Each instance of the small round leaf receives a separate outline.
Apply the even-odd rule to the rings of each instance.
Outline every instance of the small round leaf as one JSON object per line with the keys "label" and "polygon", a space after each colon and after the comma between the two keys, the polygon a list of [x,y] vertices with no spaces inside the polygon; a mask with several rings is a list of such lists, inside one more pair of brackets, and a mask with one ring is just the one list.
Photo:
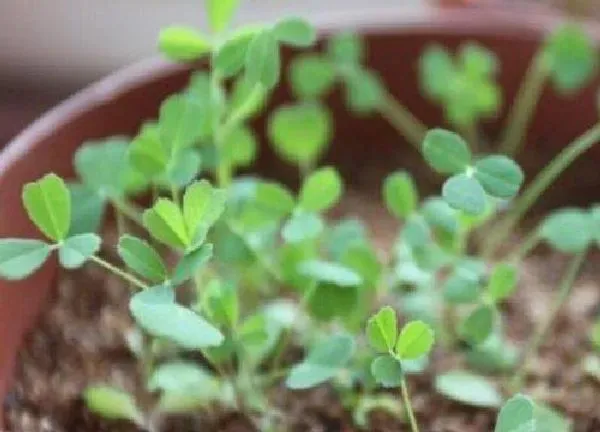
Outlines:
{"label": "small round leaf", "polygon": [[411,360],[416,359],[429,353],[433,346],[434,340],[434,333],[431,327],[423,321],[412,321],[405,325],[401,332],[396,345],[396,353],[400,358],[402,360]]}
{"label": "small round leaf", "polygon": [[369,342],[374,349],[382,353],[392,352],[395,346],[398,334],[396,312],[391,307],[387,306],[382,309],[368,320],[366,332]]}
{"label": "small round leaf", "polygon": [[442,190],[442,195],[445,201],[452,207],[458,210],[461,210],[471,215],[480,215],[485,212],[487,202],[485,192],[477,180],[465,174],[460,174],[450,177],[444,184]]}
{"label": "small round leaf", "polygon": [[479,160],[475,165],[475,171],[474,176],[480,183],[486,192],[493,197],[505,199],[511,198],[517,194],[524,181],[524,174],[520,167],[511,159],[501,155],[492,155]]}
{"label": "small round leaf", "polygon": [[183,26],[171,26],[161,30],[159,37],[159,50],[163,53],[170,59],[178,61],[189,61],[196,60],[211,51],[211,43],[205,36],[191,27]]}
{"label": "small round leaf", "polygon": [[392,174],[385,179],[383,190],[383,194],[384,200],[389,211],[395,216],[399,218],[405,218],[415,211],[418,201],[418,193],[413,178],[407,172],[401,171]]}
{"label": "small round leaf", "polygon": [[377,383],[386,388],[394,388],[400,386],[403,378],[403,373],[401,363],[393,357],[389,355],[385,355],[376,358],[371,365],[371,372]]}
{"label": "small round leaf", "polygon": [[276,39],[280,42],[291,46],[305,48],[314,44],[316,40],[316,32],[313,26],[308,22],[300,18],[287,18],[277,23],[273,30]]}
{"label": "small round leaf", "polygon": [[340,198],[342,193],[343,185],[341,177],[335,168],[329,167],[325,167],[317,170],[310,174],[303,184],[299,196],[299,205],[305,210],[312,212],[320,212],[328,210],[337,203]]}
{"label": "small round leaf", "polygon": [[435,382],[435,388],[441,394],[451,399],[467,405],[478,407],[497,408],[502,404],[502,396],[494,384],[486,378],[461,371],[451,371],[436,377]]}
{"label": "small round leaf", "polygon": [[464,171],[469,165],[471,161],[471,153],[466,142],[457,134],[443,129],[433,129],[426,134],[423,144],[423,153],[426,161],[436,171],[443,174],[455,174]]}
{"label": "small round leaf", "polygon": [[589,214],[583,210],[574,208],[568,208],[557,211],[546,218],[543,222],[540,228],[540,236],[556,249],[562,252],[569,253],[575,253],[586,249],[590,244],[594,237],[592,219]]}

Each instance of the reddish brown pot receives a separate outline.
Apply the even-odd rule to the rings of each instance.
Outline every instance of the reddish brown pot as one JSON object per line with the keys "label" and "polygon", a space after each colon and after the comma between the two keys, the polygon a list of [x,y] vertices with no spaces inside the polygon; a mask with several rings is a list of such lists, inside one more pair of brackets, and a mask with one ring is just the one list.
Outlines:
{"label": "reddish brown pot", "polygon": [[[117,134],[133,134],[143,121],[156,115],[160,100],[186,83],[187,71],[152,59],[117,73],[77,94],[30,126],[5,149],[0,158],[0,237],[29,237],[38,235],[22,210],[20,192],[23,184],[51,171],[67,177],[72,175],[71,156],[82,141]],[[452,47],[467,39],[474,39],[494,50],[502,61],[501,81],[505,89],[506,100],[511,100],[529,59],[543,35],[557,20],[556,16],[533,16],[529,13],[478,9],[468,10],[445,10],[420,9],[411,11],[400,10],[377,16],[337,17],[336,24],[323,27],[328,29],[355,28],[365,32],[370,48],[370,64],[382,74],[392,93],[396,95],[430,126],[442,124],[440,112],[420,97],[416,76],[416,62],[425,45],[434,41]],[[380,180],[381,173],[407,165],[414,153],[399,151],[406,147],[389,125],[379,118],[354,119],[346,114],[338,97],[333,96],[331,102],[336,118],[336,138],[329,160],[341,166],[347,180],[358,185]],[[50,263],[28,280],[18,283],[0,282],[0,397],[4,396],[9,388],[17,351],[25,334],[31,327],[44,304],[57,275],[57,265]],[[529,135],[527,167],[533,171],[564,145],[596,121],[595,84],[571,99],[559,99],[550,92],[544,95]],[[597,173],[600,151],[595,151],[578,162],[554,189],[562,196],[596,197],[600,179]],[[265,148],[259,162],[259,169],[281,177],[294,178],[289,168],[284,166]],[[500,122],[489,122],[485,130],[493,136],[501,127]],[[287,98],[283,88],[275,97],[277,104]],[[600,40],[600,28],[594,27],[589,30]],[[262,130],[263,124],[260,120],[256,126]]]}

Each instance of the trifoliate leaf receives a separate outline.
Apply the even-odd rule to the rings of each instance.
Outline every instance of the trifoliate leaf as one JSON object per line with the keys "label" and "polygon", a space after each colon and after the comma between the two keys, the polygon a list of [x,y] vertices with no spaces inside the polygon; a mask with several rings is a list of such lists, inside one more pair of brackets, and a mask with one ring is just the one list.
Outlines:
{"label": "trifoliate leaf", "polygon": [[405,218],[415,211],[418,201],[418,193],[413,178],[406,172],[400,171],[392,174],[385,179],[383,190],[383,197],[388,210],[395,216],[399,218]]}
{"label": "trifoliate leaf", "polygon": [[464,171],[469,165],[471,161],[471,153],[466,142],[457,134],[446,130],[438,129],[433,129],[426,134],[423,144],[423,153],[426,161],[436,171],[443,174],[455,174]]}
{"label": "trifoliate leaf", "polygon": [[155,202],[153,207],[145,211],[143,215],[143,220],[144,226],[153,237],[159,241],[171,247],[184,249],[190,244],[191,240],[187,234],[186,225],[183,214],[177,205],[168,199],[161,198]]}
{"label": "trifoliate leaf", "polygon": [[505,199],[514,197],[518,192],[524,181],[524,174],[520,167],[511,159],[501,155],[492,155],[479,160],[475,165],[475,170],[474,175],[486,192],[493,197]]}
{"label": "trifoliate leaf", "polygon": [[376,358],[371,365],[371,372],[377,383],[386,388],[395,388],[400,386],[403,378],[403,373],[401,363],[397,359],[390,355],[384,355]]}
{"label": "trifoliate leaf", "polygon": [[586,249],[590,244],[594,237],[592,220],[589,214],[583,210],[574,208],[567,208],[556,211],[545,219],[540,228],[540,236],[550,244],[554,248],[562,252],[569,253],[575,253]]}
{"label": "trifoliate leaf", "polygon": [[0,276],[5,279],[12,280],[18,280],[26,278],[42,266],[49,256],[52,249],[48,244],[37,240],[23,239],[12,239],[0,239]]}
{"label": "trifoliate leaf", "polygon": [[502,403],[502,396],[494,384],[486,378],[466,372],[460,371],[452,371],[437,376],[435,380],[435,389],[441,394],[451,399],[467,405],[478,407],[495,408],[499,407]]}
{"label": "trifoliate leaf", "polygon": [[312,165],[320,158],[330,140],[332,132],[332,123],[329,111],[320,104],[306,103],[298,105],[288,105],[278,108],[269,119],[268,134],[277,154],[286,161],[299,166]]}
{"label": "trifoliate leaf", "polygon": [[278,83],[280,76],[281,62],[278,42],[275,35],[270,30],[264,30],[257,34],[251,41],[248,46],[245,63],[246,79],[253,84],[259,83],[267,89],[271,89]]}
{"label": "trifoliate leaf", "polygon": [[135,401],[134,396],[122,390],[108,386],[99,385],[86,388],[83,394],[83,398],[88,409],[104,418],[118,420],[129,420],[138,424],[143,424],[144,416],[138,407]]}
{"label": "trifoliate leaf", "polygon": [[482,344],[491,334],[494,328],[496,312],[492,306],[486,305],[481,305],[472,311],[461,324],[459,331],[462,337],[468,342],[474,345]]}
{"label": "trifoliate leaf", "polygon": [[211,42],[202,34],[193,28],[186,26],[170,26],[160,30],[158,46],[161,52],[168,58],[172,60],[185,62],[199,59],[204,55],[210,52],[211,48]]}
{"label": "trifoliate leaf", "polygon": [[299,273],[316,281],[326,283],[330,283],[342,287],[350,287],[362,285],[362,278],[354,271],[340,264],[325,261],[313,260],[309,260],[299,264],[298,269]]}
{"label": "trifoliate leaf", "polygon": [[362,62],[365,54],[365,46],[359,35],[348,32],[345,32],[335,35],[329,40],[327,50],[330,57],[336,64],[345,65],[356,65]]}
{"label": "trifoliate leaf", "polygon": [[274,37],[280,42],[292,46],[305,48],[314,44],[316,40],[316,32],[313,26],[308,22],[300,18],[295,17],[293,18],[288,18],[278,22],[273,29]]}
{"label": "trifoliate leaf", "polygon": [[355,350],[355,343],[351,336],[343,334],[337,334],[319,342],[311,348],[306,358],[300,363],[294,366],[291,371],[286,380],[286,386],[291,389],[305,389],[314,387],[332,378],[342,370],[347,364],[351,358]]}
{"label": "trifoliate leaf", "polygon": [[514,265],[507,263],[499,263],[494,269],[490,276],[487,288],[487,291],[489,295],[494,302],[499,302],[509,297],[514,291],[517,285],[517,270]]}
{"label": "trifoliate leaf", "polygon": [[293,91],[297,98],[310,100],[322,97],[328,93],[334,85],[336,77],[336,73],[334,65],[326,58],[315,54],[305,54],[294,59],[290,65],[289,74],[290,83]]}
{"label": "trifoliate leaf", "polygon": [[429,353],[433,346],[434,340],[434,333],[431,327],[423,321],[411,321],[402,328],[396,346],[396,353],[401,360],[412,360],[423,356]]}
{"label": "trifoliate leaf", "polygon": [[220,346],[224,339],[220,331],[195,312],[171,301],[159,301],[155,298],[148,300],[144,290],[132,297],[129,306],[136,323],[151,335],[171,340],[183,348],[188,349],[199,349]]}
{"label": "trifoliate leaf", "polygon": [[58,251],[59,261],[62,266],[67,269],[73,269],[81,267],[88,259],[97,253],[100,248],[101,243],[101,239],[98,235],[91,233],[81,234],[68,238],[62,242]]}
{"label": "trifoliate leaf", "polygon": [[61,241],[66,237],[69,231],[71,219],[71,207],[70,194],[63,180],[55,174],[48,174],[37,181],[24,185],[22,196],[23,203],[29,217],[38,228],[50,239],[56,241]]}
{"label": "trifoliate leaf", "polygon": [[573,24],[567,24],[558,28],[549,38],[544,48],[545,60],[550,70],[550,73],[553,83],[558,90],[565,93],[571,93],[583,87],[592,78],[597,65],[597,52],[591,39],[580,26]]}
{"label": "trifoliate leaf", "polygon": [[366,331],[369,342],[374,349],[381,353],[387,353],[394,350],[398,336],[396,312],[390,307],[388,306],[383,308],[376,314],[371,317],[368,321]]}
{"label": "trifoliate leaf", "polygon": [[168,277],[166,267],[161,257],[153,247],[145,241],[136,237],[129,235],[125,235],[120,238],[117,250],[119,255],[126,265],[135,272],[154,283],[160,283],[165,281]]}
{"label": "trifoliate leaf", "polygon": [[341,177],[336,169],[331,167],[325,167],[317,170],[310,174],[305,180],[301,188],[299,195],[299,205],[305,210],[312,212],[320,212],[327,211],[337,203],[342,195],[343,185]]}
{"label": "trifoliate leaf", "polygon": [[442,195],[445,201],[452,207],[458,210],[461,210],[471,215],[480,215],[485,212],[487,202],[485,192],[479,182],[472,177],[465,174],[451,176],[444,184],[442,190]]}
{"label": "trifoliate leaf", "polygon": [[187,252],[181,259],[175,268],[171,279],[174,285],[178,285],[194,277],[201,267],[202,267],[209,261],[213,254],[213,244],[205,244],[195,249]]}
{"label": "trifoliate leaf", "polygon": [[206,9],[210,26],[216,32],[222,32],[227,27],[239,5],[239,0],[205,0]]}

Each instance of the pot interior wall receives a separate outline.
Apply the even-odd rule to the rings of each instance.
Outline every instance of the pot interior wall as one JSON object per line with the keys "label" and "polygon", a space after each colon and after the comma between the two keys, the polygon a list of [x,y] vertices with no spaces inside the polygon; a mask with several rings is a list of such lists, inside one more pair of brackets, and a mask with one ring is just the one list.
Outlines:
{"label": "pot interior wall", "polygon": [[[154,117],[162,98],[185,85],[188,72],[176,67],[150,67],[139,67],[117,75],[83,92],[42,119],[14,141],[0,162],[0,237],[37,236],[22,209],[19,193],[23,184],[51,171],[67,177],[72,175],[71,159],[74,151],[83,141],[118,134],[132,135],[144,120]],[[418,57],[428,43],[436,42],[454,48],[466,39],[475,39],[498,54],[502,65],[500,78],[505,90],[505,101],[511,100],[536,45],[537,33],[533,30],[518,33],[480,34],[466,28],[433,28],[420,28],[416,33],[409,28],[369,34],[368,38],[370,65],[381,73],[391,92],[430,126],[443,125],[441,112],[420,97],[416,74]],[[378,187],[384,174],[399,168],[416,169],[415,173],[430,186],[436,183],[426,172],[419,157],[386,122],[376,117],[355,118],[345,112],[340,94],[334,94],[329,101],[335,116],[335,140],[326,162],[338,165],[348,182],[358,187]],[[544,95],[528,139],[526,156],[523,161],[530,175],[572,139],[597,120],[594,85],[570,99],[559,99],[549,91]],[[0,396],[4,395],[9,386],[16,352],[24,333],[29,329],[47,297],[56,275],[56,265],[52,262],[34,277],[19,283],[0,282]],[[547,203],[554,205],[561,202],[580,203],[596,199],[600,178],[597,174],[597,163],[600,159],[600,151],[596,152],[578,162],[554,188]],[[293,169],[277,160],[267,147],[263,146],[257,169],[265,175],[280,178],[293,183],[297,176]],[[500,122],[492,121],[485,125],[485,131],[492,136],[497,134],[501,126]],[[290,99],[284,86],[275,96],[273,104],[277,105]],[[264,138],[265,120],[259,118],[255,126]]]}

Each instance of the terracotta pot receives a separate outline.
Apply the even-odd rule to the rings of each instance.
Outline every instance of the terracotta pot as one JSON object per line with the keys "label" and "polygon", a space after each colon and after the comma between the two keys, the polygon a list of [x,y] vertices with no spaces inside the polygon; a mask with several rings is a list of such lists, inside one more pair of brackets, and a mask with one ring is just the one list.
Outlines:
{"label": "terracotta pot", "polygon": [[[20,198],[22,185],[51,171],[67,177],[72,175],[71,159],[74,151],[85,140],[135,132],[143,121],[154,116],[162,99],[185,84],[188,72],[181,67],[169,65],[157,60],[150,60],[121,71],[75,95],[31,125],[6,148],[0,158],[0,237],[29,237],[38,235],[22,210]],[[370,48],[370,64],[382,74],[392,93],[396,95],[430,126],[443,124],[439,110],[421,98],[416,77],[416,62],[425,45],[434,41],[452,47],[467,39],[473,39],[496,51],[502,62],[501,78],[507,100],[511,100],[531,56],[543,35],[560,17],[550,15],[535,16],[525,13],[487,9],[451,10],[417,9],[409,13],[402,9],[374,17],[368,15],[335,17],[325,29],[354,28],[365,32]],[[393,130],[378,117],[355,119],[345,113],[339,97],[334,95],[330,101],[336,117],[336,138],[329,160],[341,166],[347,180],[360,186],[380,179],[382,173],[408,165],[408,160],[416,158]],[[0,282],[0,397],[4,396],[10,387],[16,354],[25,334],[32,326],[42,307],[46,304],[57,274],[57,264],[50,263],[32,277],[20,283]],[[550,92],[544,95],[528,138],[527,169],[535,170],[563,146],[597,120],[595,86],[590,87],[571,99],[559,99]],[[578,162],[554,189],[570,199],[579,194],[587,199],[600,185],[597,169],[600,154],[598,150]],[[258,164],[258,169],[289,179],[295,176],[265,148]],[[492,136],[498,132],[502,122],[492,121],[484,127]],[[283,88],[275,96],[275,104],[288,98]],[[590,30],[600,41],[600,28],[595,27]],[[264,130],[261,119],[255,127]]]}

